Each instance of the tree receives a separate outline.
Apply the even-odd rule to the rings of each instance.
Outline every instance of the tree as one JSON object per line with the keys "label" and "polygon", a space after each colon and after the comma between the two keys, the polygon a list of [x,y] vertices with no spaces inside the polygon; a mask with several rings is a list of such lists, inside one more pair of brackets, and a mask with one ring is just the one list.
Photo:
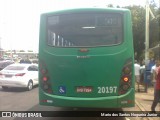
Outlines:
{"label": "tree", "polygon": [[28,52],[33,52],[33,50],[28,50]]}
{"label": "tree", "polygon": [[150,42],[149,40],[150,48],[151,48],[155,46],[159,43],[159,37],[160,33],[159,28],[160,30],[160,26],[159,22],[160,22],[157,17],[158,13],[159,15],[158,10],[156,4],[154,2],[154,0],[153,0],[150,6],[150,8],[155,17],[154,20],[151,16],[150,25]]}
{"label": "tree", "polygon": [[[145,40],[145,8],[140,6],[128,6],[124,8],[130,9],[132,17],[133,38],[134,46],[135,53],[137,53],[136,58],[136,59],[141,60],[139,59],[144,59]],[[159,17],[156,19],[152,19],[152,17],[150,17],[150,28],[149,26],[150,34],[149,42],[150,46],[149,47],[151,48],[158,44],[159,42],[160,44],[160,17]],[[157,9],[157,5],[156,7],[154,3],[151,3],[150,8],[155,16],[160,15],[160,8]]]}
{"label": "tree", "polygon": [[130,9],[132,17],[132,22],[133,36],[133,40],[135,53],[137,53],[136,59],[142,59],[139,57],[141,57],[145,48],[145,43],[144,45],[145,39],[145,9],[143,7],[139,6],[128,6],[124,8]]}
{"label": "tree", "polygon": [[112,4],[108,4],[107,7],[113,7],[113,5]]}
{"label": "tree", "polygon": [[20,52],[26,52],[24,50],[20,50]]}

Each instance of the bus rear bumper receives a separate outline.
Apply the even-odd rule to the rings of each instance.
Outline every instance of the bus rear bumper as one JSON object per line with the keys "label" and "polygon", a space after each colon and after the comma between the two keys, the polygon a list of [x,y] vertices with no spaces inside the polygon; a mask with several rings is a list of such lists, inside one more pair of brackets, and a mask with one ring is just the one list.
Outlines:
{"label": "bus rear bumper", "polygon": [[123,95],[119,96],[102,97],[92,98],[86,98],[72,97],[68,97],[52,95],[46,93],[42,95],[43,94],[40,94],[39,99],[40,99],[39,101],[40,105],[52,106],[65,107],[82,107],[99,108],[115,108],[130,107],[134,107],[135,101],[134,89],[131,89],[130,91]]}

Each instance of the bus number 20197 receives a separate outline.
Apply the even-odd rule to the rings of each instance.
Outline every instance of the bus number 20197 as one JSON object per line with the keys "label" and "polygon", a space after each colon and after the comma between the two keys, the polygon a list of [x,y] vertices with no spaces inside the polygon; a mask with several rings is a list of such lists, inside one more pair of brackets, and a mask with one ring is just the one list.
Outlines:
{"label": "bus number 20197", "polygon": [[115,86],[111,86],[109,87],[98,87],[98,93],[102,94],[109,93],[116,93],[117,91],[117,87]]}

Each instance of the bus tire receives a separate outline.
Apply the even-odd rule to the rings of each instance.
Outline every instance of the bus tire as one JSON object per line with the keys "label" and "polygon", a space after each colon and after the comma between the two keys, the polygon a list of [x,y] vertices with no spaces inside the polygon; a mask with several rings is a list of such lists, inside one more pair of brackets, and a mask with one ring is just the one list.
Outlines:
{"label": "bus tire", "polygon": [[31,79],[28,83],[27,90],[29,91],[33,89],[33,83]]}

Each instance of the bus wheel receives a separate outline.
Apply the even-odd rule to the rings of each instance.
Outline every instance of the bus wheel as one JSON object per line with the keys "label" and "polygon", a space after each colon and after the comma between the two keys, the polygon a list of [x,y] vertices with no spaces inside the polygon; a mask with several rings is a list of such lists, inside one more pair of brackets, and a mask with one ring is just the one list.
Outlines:
{"label": "bus wheel", "polygon": [[27,90],[29,91],[33,89],[33,82],[30,80],[28,83]]}

